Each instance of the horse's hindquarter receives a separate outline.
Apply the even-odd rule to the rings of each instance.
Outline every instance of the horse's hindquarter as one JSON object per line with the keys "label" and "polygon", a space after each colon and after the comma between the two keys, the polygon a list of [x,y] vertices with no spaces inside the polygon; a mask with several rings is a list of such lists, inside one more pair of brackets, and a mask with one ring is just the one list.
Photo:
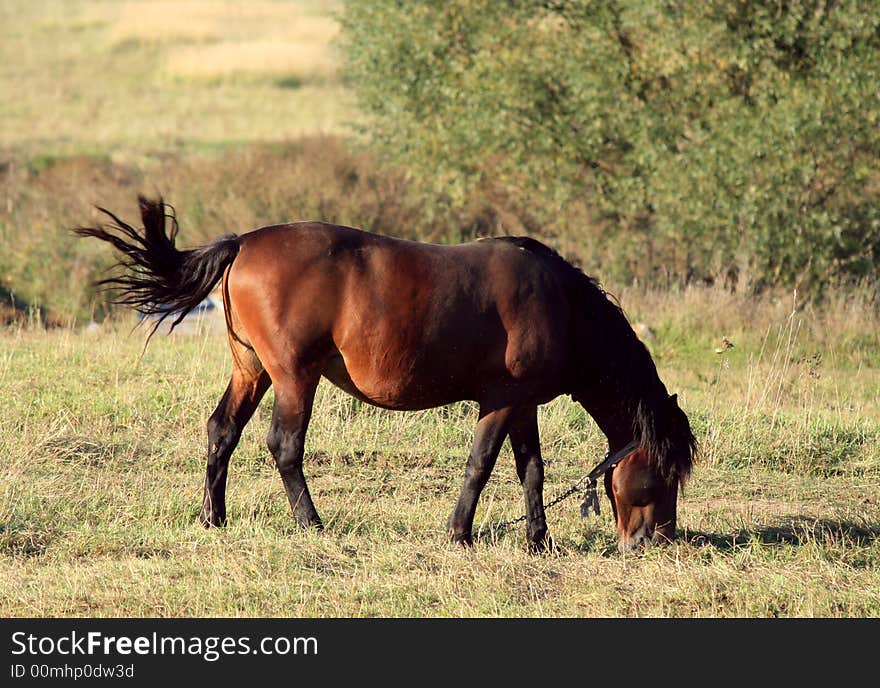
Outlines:
{"label": "horse's hindquarter", "polygon": [[[245,326],[262,361],[268,358],[319,352],[324,356],[322,373],[334,384],[372,404],[395,409],[430,408],[466,398],[488,403],[513,397],[540,402],[562,393],[559,370],[567,356],[566,320],[557,286],[528,255],[498,242],[478,242],[457,246],[438,246],[395,240],[344,228],[308,225],[308,230],[291,229],[263,239],[261,251],[243,251],[233,268],[247,274],[248,292],[260,291],[249,298],[261,303],[262,317]],[[271,268],[265,264],[270,255],[276,256]]]}

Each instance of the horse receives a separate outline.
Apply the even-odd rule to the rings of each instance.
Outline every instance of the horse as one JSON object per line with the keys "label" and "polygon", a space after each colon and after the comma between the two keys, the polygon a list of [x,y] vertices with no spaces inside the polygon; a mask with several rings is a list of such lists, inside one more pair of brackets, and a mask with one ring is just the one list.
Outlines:
{"label": "horse", "polygon": [[538,553],[551,545],[543,502],[544,471],[537,418],[537,407],[565,394],[584,407],[606,437],[613,460],[603,464],[605,491],[611,503],[621,552],[675,538],[678,494],[690,474],[697,447],[687,416],[661,381],[651,355],[633,331],[619,303],[611,299],[597,282],[543,243],[528,237],[492,237],[454,245],[420,243],[322,222],[278,224],[222,236],[203,246],[184,250],[174,247],[179,224],[171,205],[139,195],[142,230],[137,230],[104,208],[98,208],[108,219],[96,227],[75,227],[76,234],[109,242],[120,254],[117,271],[97,284],[114,292],[114,301],[157,317],[152,334],[163,319],[174,316],[171,330],[220,283],[232,360],[231,380],[207,424],[208,448],[200,523],[207,528],[225,525],[228,464],[242,432],[270,385],[276,393],[267,442],[297,523],[304,528],[323,528],[303,472],[304,446],[317,386],[322,377],[359,400],[385,409],[412,411],[468,400],[478,403],[479,413],[461,491],[446,525],[450,541],[473,546],[472,529],[477,503],[505,439],[509,438],[524,495],[527,547]]}

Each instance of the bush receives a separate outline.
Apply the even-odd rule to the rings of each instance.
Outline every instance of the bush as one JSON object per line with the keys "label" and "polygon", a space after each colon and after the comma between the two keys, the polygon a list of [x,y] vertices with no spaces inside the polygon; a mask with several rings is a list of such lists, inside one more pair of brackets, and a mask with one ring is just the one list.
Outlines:
{"label": "bush", "polygon": [[181,224],[180,246],[198,245],[225,233],[244,233],[259,226],[301,220],[319,220],[353,225],[387,234],[416,238],[415,231],[432,232],[417,221],[427,213],[406,201],[405,180],[381,167],[369,157],[354,153],[339,139],[326,137],[279,145],[253,146],[211,155],[164,154],[135,164],[117,163],[101,157],[38,158],[38,164],[16,164],[0,177],[0,193],[8,202],[0,212],[0,298],[13,312],[6,316],[0,311],[0,322],[24,317],[30,308],[61,319],[100,319],[112,310],[105,295],[96,294],[92,286],[119,256],[98,242],[76,239],[68,229],[76,226],[93,225],[107,220],[93,206],[103,206],[139,227],[136,193],[160,194],[175,207]]}
{"label": "bush", "polygon": [[365,130],[386,157],[406,167],[425,194],[440,201],[438,212],[453,220],[467,216],[465,209],[489,205],[499,220],[496,227],[462,227],[462,236],[510,228],[557,237],[557,243],[571,242],[604,274],[619,280],[719,280],[751,289],[772,285],[796,285],[814,293],[838,279],[876,278],[880,243],[880,208],[871,200],[880,188],[876,165],[880,147],[880,10],[872,1],[773,0],[646,3],[640,0],[566,2],[455,0],[447,3],[349,0],[342,20],[347,75],[370,118]]}

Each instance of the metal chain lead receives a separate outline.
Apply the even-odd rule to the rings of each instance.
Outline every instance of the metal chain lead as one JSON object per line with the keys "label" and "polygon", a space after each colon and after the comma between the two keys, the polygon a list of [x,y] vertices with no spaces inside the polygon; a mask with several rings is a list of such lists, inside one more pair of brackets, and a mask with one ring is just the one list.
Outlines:
{"label": "metal chain lead", "polygon": [[[580,508],[582,517],[587,518],[591,510],[599,516],[598,478],[614,467],[624,457],[638,448],[639,444],[638,440],[632,440],[629,444],[613,453],[609,450],[602,461],[592,469],[590,473],[579,480],[567,490],[554,498],[544,507],[545,511],[559,503],[578,491],[584,490],[584,499]],[[524,515],[517,518],[502,522],[490,528],[497,533],[503,532],[511,526],[526,520],[528,515]]]}
{"label": "metal chain lead", "polygon": [[[589,483],[593,483],[592,488],[595,489],[595,482],[588,476],[584,476],[564,492],[558,495],[545,505],[545,511],[555,506],[577,492],[585,489],[589,494],[590,488]],[[528,515],[523,515],[516,518],[504,521],[489,528],[496,533],[502,533],[512,526],[527,520]]]}

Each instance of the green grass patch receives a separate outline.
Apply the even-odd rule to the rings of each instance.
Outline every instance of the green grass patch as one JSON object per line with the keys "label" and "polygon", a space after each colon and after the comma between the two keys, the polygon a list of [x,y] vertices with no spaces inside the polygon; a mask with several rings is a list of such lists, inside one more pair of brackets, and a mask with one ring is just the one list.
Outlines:
{"label": "green grass patch", "polygon": [[[519,529],[498,533],[493,525],[522,513],[522,495],[507,446],[481,499],[475,524],[477,550],[468,553],[446,544],[444,523],[457,495],[476,416],[474,404],[464,403],[417,413],[393,413],[366,406],[322,382],[307,442],[306,474],[326,530],[320,534],[297,529],[265,445],[272,399],[270,392],[246,429],[230,466],[228,528],[207,532],[196,525],[204,466],[205,421],[222,393],[230,367],[225,341],[218,335],[157,337],[141,357],[142,337],[126,324],[91,333],[69,329],[12,328],[0,335],[0,377],[5,413],[0,422],[0,612],[7,616],[793,616],[876,616],[880,611],[880,494],[877,422],[816,406],[808,375],[794,378],[791,393],[777,404],[749,410],[736,376],[721,376],[711,392],[726,395],[726,410],[692,387],[683,393],[704,453],[679,505],[679,538],[672,546],[633,556],[619,556],[607,499],[601,517],[582,521],[574,497],[547,513],[559,550],[550,556],[530,557]],[[580,478],[604,450],[604,439],[587,414],[565,397],[541,408],[540,422],[547,467],[547,499]],[[661,375],[677,390],[693,371],[661,367]],[[853,403],[871,404],[877,388],[850,388]],[[825,376],[836,377],[836,370],[823,362]]]}

